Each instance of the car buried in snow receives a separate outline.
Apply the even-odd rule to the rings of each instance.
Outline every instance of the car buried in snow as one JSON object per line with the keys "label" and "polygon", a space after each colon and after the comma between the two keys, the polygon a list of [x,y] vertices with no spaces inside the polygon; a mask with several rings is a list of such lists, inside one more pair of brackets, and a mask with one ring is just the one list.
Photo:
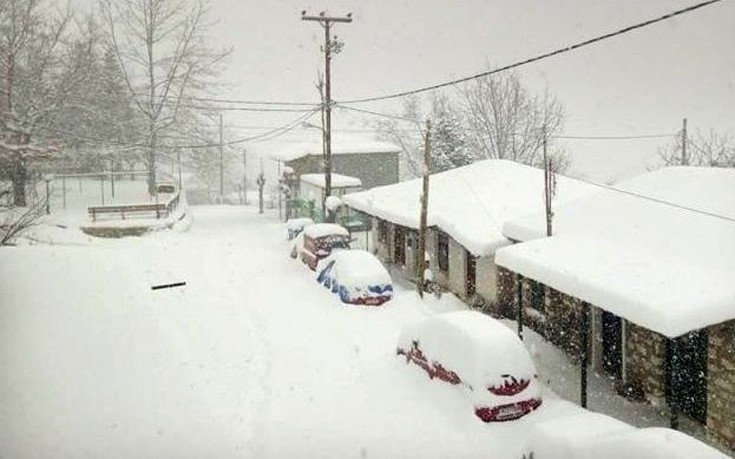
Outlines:
{"label": "car buried in snow", "polygon": [[373,306],[379,306],[393,298],[393,285],[389,273],[376,257],[364,250],[341,250],[320,261],[316,269],[317,273],[316,278],[317,282],[337,294],[343,303]]}
{"label": "car buried in snow", "polygon": [[475,415],[485,422],[511,421],[522,417],[537,409],[542,403],[537,373],[529,355],[519,338],[504,324],[484,314],[473,311],[459,311],[434,315],[402,330],[397,348],[397,355],[409,364],[413,364],[424,370],[432,380],[437,379],[453,385],[464,385],[474,405]]}
{"label": "car buried in snow", "polygon": [[293,218],[286,221],[286,225],[287,231],[287,239],[292,240],[302,232],[305,227],[315,223],[311,218]]}
{"label": "car buried in snow", "polygon": [[315,270],[319,261],[327,257],[334,251],[346,249],[350,249],[350,236],[348,230],[339,225],[328,223],[318,223],[306,226],[302,232],[303,236],[303,245],[300,251],[300,258],[310,269]]}

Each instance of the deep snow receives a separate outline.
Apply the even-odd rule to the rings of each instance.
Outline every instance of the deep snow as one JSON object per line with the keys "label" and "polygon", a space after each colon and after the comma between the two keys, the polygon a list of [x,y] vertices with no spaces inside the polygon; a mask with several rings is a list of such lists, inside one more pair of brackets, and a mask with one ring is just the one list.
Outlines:
{"label": "deep snow", "polygon": [[[474,416],[471,401],[457,388],[429,380],[423,371],[396,357],[395,351],[401,328],[437,312],[465,308],[450,295],[421,301],[413,291],[398,286],[395,299],[378,308],[350,307],[316,283],[309,269],[289,257],[284,225],[250,207],[193,207],[194,221],[189,232],[164,231],[139,238],[88,242],[74,237],[75,246],[40,245],[0,249],[0,364],[6,377],[0,378],[0,457],[267,457],[467,457],[520,458],[531,425],[584,412],[544,390],[544,403],[536,412],[512,423],[485,425]],[[185,287],[151,290],[151,286],[186,281]]]}

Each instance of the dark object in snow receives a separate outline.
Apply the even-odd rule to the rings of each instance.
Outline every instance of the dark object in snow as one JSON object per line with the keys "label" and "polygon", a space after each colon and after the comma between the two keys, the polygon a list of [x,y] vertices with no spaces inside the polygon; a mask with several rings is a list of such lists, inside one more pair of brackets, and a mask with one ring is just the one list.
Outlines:
{"label": "dark object in snow", "polygon": [[178,282],[176,283],[166,284],[156,285],[151,287],[151,290],[156,290],[160,289],[178,287],[187,285],[186,284],[186,282]]}

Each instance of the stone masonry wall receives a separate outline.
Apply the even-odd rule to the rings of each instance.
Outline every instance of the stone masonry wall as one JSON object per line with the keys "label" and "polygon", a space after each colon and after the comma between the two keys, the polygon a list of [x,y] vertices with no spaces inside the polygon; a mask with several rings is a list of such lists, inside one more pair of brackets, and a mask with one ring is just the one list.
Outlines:
{"label": "stone masonry wall", "polygon": [[[583,312],[584,302],[577,298],[569,296],[547,286],[545,290],[545,322],[544,326],[545,336],[548,340],[566,352],[573,362],[579,362],[581,358],[583,327],[587,327],[589,332],[589,324],[583,324]],[[588,340],[592,338],[588,334]]]}
{"label": "stone masonry wall", "polygon": [[626,366],[627,380],[632,386],[642,391],[647,399],[655,404],[663,404],[665,400],[667,383],[666,371],[667,367],[666,359],[667,353],[667,338],[659,334],[627,321],[627,344],[625,348],[627,362]]}
{"label": "stone masonry wall", "polygon": [[709,328],[708,373],[709,377],[707,402],[708,406],[707,428],[712,437],[728,446],[731,450],[735,450],[735,321],[731,321],[718,325]]}

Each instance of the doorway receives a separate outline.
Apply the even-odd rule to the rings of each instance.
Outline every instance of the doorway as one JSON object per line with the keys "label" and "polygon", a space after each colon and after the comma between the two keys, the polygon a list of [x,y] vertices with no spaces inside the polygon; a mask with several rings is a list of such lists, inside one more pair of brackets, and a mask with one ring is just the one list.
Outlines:
{"label": "doorway", "polygon": [[618,379],[622,379],[623,345],[623,334],[622,319],[614,314],[603,310],[601,319],[602,325],[602,368],[608,374]]}
{"label": "doorway", "polygon": [[669,374],[669,387],[667,398],[669,405],[699,422],[706,423],[707,414],[708,334],[706,330],[698,330],[678,338],[669,340],[668,352]]}

